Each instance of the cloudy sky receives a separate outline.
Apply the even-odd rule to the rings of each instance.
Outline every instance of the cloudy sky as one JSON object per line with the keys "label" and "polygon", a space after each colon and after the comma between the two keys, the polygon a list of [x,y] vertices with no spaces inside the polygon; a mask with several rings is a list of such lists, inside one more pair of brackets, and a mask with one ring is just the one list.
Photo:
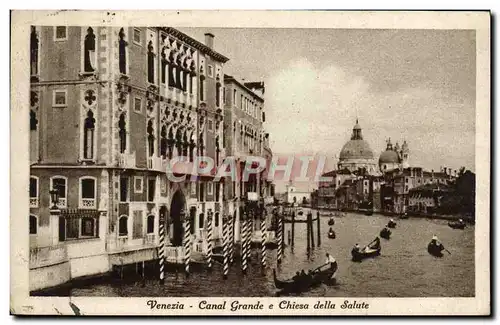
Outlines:
{"label": "cloudy sky", "polygon": [[215,49],[231,59],[225,66],[225,73],[249,81],[265,80],[266,129],[270,132],[272,150],[276,154],[322,154],[328,157],[326,169],[332,168],[344,143],[349,139],[357,116],[363,129],[364,138],[369,142],[377,158],[385,148],[387,138],[401,142],[405,138],[409,145],[411,165],[437,170],[443,165],[457,170],[462,165],[474,171],[475,125],[475,32],[446,30],[365,30],[331,29],[236,29],[220,28],[202,29],[184,28],[180,30],[203,42],[205,31],[215,34]]}

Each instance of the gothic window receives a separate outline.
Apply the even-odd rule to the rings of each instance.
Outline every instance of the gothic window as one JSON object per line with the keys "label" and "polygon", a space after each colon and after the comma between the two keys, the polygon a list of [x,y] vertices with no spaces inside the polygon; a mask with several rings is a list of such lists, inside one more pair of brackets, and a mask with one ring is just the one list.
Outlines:
{"label": "gothic window", "polygon": [[189,156],[190,162],[193,162],[194,158],[194,153],[195,143],[193,138],[191,134],[190,145],[189,152]]}
{"label": "gothic window", "polygon": [[148,156],[151,157],[154,155],[154,141],[155,139],[154,134],[154,130],[152,121],[151,120],[148,122],[147,131],[148,150]]}
{"label": "gothic window", "polygon": [[125,33],[123,28],[121,28],[119,32],[119,70],[121,74],[127,74],[127,70],[126,65],[127,67],[126,60],[127,60],[126,53],[126,48],[128,44],[125,39]]}
{"label": "gothic window", "polygon": [[154,58],[155,54],[154,53],[153,41],[149,41],[148,46],[147,62],[148,82],[154,84]]}
{"label": "gothic window", "polygon": [[166,127],[167,126],[163,125],[161,130],[160,137],[160,155],[164,158],[166,158],[167,154],[167,134]]}
{"label": "gothic window", "polygon": [[147,233],[149,234],[154,233],[154,226],[155,216],[153,215],[149,215],[147,218]]}
{"label": "gothic window", "polygon": [[38,122],[35,111],[31,110],[30,111],[30,129],[31,131],[35,131],[37,130],[37,126]]}
{"label": "gothic window", "polygon": [[169,159],[171,159],[173,154],[173,146],[175,141],[173,133],[172,128],[170,128],[168,134],[168,155]]}
{"label": "gothic window", "polygon": [[118,231],[118,235],[121,236],[127,236],[128,234],[128,217],[126,216],[121,216],[119,219]]}
{"label": "gothic window", "polygon": [[32,76],[38,75],[39,74],[38,69],[38,62],[39,46],[39,42],[38,35],[34,26],[31,27],[30,48],[30,72]]}
{"label": "gothic window", "polygon": [[95,119],[93,116],[93,112],[89,110],[88,114],[87,112],[87,117],[84,122],[84,142],[83,146],[84,150],[84,159],[93,159],[94,155],[94,137],[95,123]]}
{"label": "gothic window", "polygon": [[162,84],[165,84],[166,82],[166,68],[168,64],[167,58],[166,55],[166,51],[165,47],[162,51],[161,58],[162,56],[161,63],[161,80]]}
{"label": "gothic window", "polygon": [[183,154],[182,152],[183,157],[187,157],[188,155],[188,148],[189,144],[188,140],[187,131],[185,131],[183,137]]}
{"label": "gothic window", "polygon": [[180,53],[177,57],[177,61],[176,63],[177,67],[176,72],[176,83],[175,87],[179,89],[183,89],[182,80],[183,82],[182,77],[181,75],[183,70],[181,58],[181,57]]}
{"label": "gothic window", "polygon": [[96,59],[96,54],[95,50],[96,48],[95,35],[92,28],[90,26],[87,30],[87,35],[85,36],[84,45],[84,72],[93,72],[95,71]]}
{"label": "gothic window", "polygon": [[127,144],[126,141],[126,127],[125,114],[122,113],[120,116],[118,124],[119,128],[119,135],[120,149],[120,153],[125,153]]}
{"label": "gothic window", "polygon": [[174,55],[173,51],[171,51],[169,59],[168,70],[168,75],[169,73],[168,79],[168,83],[169,87],[175,87],[175,77],[174,72],[175,62]]}
{"label": "gothic window", "polygon": [[176,133],[176,145],[178,156],[182,156],[182,132],[178,129]]}

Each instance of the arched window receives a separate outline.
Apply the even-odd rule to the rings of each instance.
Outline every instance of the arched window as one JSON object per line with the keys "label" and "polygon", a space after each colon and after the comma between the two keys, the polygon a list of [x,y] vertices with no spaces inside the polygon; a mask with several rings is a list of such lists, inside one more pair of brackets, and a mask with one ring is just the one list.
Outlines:
{"label": "arched window", "polygon": [[[67,200],[67,178],[62,176],[52,176],[50,180],[50,189],[54,189],[59,191],[58,192],[59,196],[57,206],[60,208],[66,208]],[[52,207],[52,203],[51,201],[51,205]]]}
{"label": "arched window", "polygon": [[95,178],[89,176],[80,178],[80,199],[79,204],[80,208],[92,209],[97,207],[96,200],[97,193],[96,180]]}
{"label": "arched window", "polygon": [[118,227],[118,235],[121,236],[127,236],[128,234],[128,217],[126,216],[122,216],[119,218]]}
{"label": "arched window", "polygon": [[30,198],[30,207],[38,207],[38,206],[39,186],[37,177],[31,176],[30,179],[30,186],[29,190]]}
{"label": "arched window", "polygon": [[37,126],[38,122],[36,114],[34,110],[30,110],[30,131],[35,131],[37,130]]}
{"label": "arched window", "polygon": [[174,52],[173,49],[170,53],[169,59],[168,70],[168,83],[169,87],[175,87],[176,83],[175,82],[175,72],[174,74],[175,62]]}
{"label": "arched window", "polygon": [[155,216],[153,215],[149,215],[147,218],[147,233],[149,234],[154,233],[154,228]]}
{"label": "arched window", "polygon": [[118,124],[119,128],[119,133],[120,149],[120,153],[125,153],[127,144],[126,141],[126,126],[125,115],[123,112],[120,116]]}
{"label": "arched window", "polygon": [[161,129],[160,136],[160,155],[164,158],[168,157],[167,156],[167,134],[166,127],[164,124]]}
{"label": "arched window", "polygon": [[155,54],[154,53],[154,49],[153,42],[151,41],[149,41],[148,45],[147,62],[147,66],[148,82],[153,84],[155,83],[154,76],[154,58]]}
{"label": "arched window", "polygon": [[153,123],[150,119],[150,121],[148,121],[147,132],[148,150],[148,156],[151,157],[154,155],[154,148],[155,144],[154,139],[155,141],[154,132]]}
{"label": "arched window", "polygon": [[166,67],[168,63],[167,52],[166,48],[164,47],[161,52],[161,83],[164,84],[166,83]]}
{"label": "arched window", "polygon": [[29,233],[30,235],[34,235],[37,234],[38,222],[38,218],[34,215],[29,215]]}
{"label": "arched window", "polygon": [[126,34],[125,36],[124,28],[121,28],[119,32],[119,69],[120,73],[126,75],[127,73],[127,66],[126,59],[127,61],[126,54],[126,48],[128,44],[125,39]]}
{"label": "arched window", "polygon": [[87,117],[84,122],[84,155],[84,159],[93,159],[94,155],[94,136],[95,124],[96,120],[95,120],[93,112],[89,110],[87,114]]}
{"label": "arched window", "polygon": [[96,63],[95,42],[95,35],[92,28],[90,26],[87,30],[87,33],[85,37],[84,46],[84,72],[94,72],[95,70]]}

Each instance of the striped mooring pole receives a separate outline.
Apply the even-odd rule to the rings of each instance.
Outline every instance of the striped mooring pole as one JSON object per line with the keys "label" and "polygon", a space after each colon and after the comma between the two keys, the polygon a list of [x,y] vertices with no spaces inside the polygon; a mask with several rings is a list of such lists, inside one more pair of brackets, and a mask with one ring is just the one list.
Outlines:
{"label": "striped mooring pole", "polygon": [[231,265],[234,261],[234,246],[235,242],[234,227],[234,220],[232,216],[230,214],[229,216],[229,241],[230,239],[229,248],[229,257],[230,263]]}
{"label": "striped mooring pole", "polygon": [[281,264],[282,259],[283,247],[283,229],[282,225],[283,225],[282,215],[279,215],[278,218],[278,243],[277,262],[279,264]]}
{"label": "striped mooring pole", "polygon": [[159,220],[159,241],[160,245],[159,250],[159,258],[160,280],[160,284],[164,284],[165,280],[165,269],[164,271],[165,265],[165,211],[162,209],[160,209]]}
{"label": "striped mooring pole", "polygon": [[267,236],[266,221],[265,216],[263,217],[261,216],[262,220],[261,218],[261,265],[264,270],[266,267],[266,234]]}
{"label": "striped mooring pole", "polygon": [[224,215],[223,218],[223,279],[227,279],[228,272],[229,266],[229,244],[228,219],[226,215]]}
{"label": "striped mooring pole", "polygon": [[247,259],[250,260],[251,260],[251,251],[252,253],[251,246],[252,235],[253,219],[253,215],[251,214],[249,214],[247,219],[246,234],[246,243]]}
{"label": "striped mooring pole", "polygon": [[212,224],[212,217],[213,213],[212,210],[208,210],[207,231],[207,266],[210,271],[212,268],[212,235],[213,231]]}
{"label": "striped mooring pole", "polygon": [[246,211],[243,215],[241,237],[241,243],[242,259],[241,257],[242,263],[242,270],[243,274],[246,274],[247,270],[247,250],[246,239],[247,231],[246,233],[247,224],[248,226]]}
{"label": "striped mooring pole", "polygon": [[182,220],[184,220],[184,251],[185,257],[184,255],[185,272],[186,276],[189,276],[190,270],[191,245],[191,235],[190,222],[189,218],[186,218],[184,210],[181,211],[181,216]]}

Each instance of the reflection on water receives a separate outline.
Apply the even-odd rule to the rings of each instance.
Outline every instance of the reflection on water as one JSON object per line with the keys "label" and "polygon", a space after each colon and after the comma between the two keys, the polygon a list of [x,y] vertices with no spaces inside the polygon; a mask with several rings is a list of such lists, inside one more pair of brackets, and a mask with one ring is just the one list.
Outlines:
{"label": "reflection on water", "polygon": [[[372,297],[469,297],[474,296],[475,289],[474,258],[474,227],[470,226],[463,230],[455,230],[448,227],[446,221],[421,219],[396,220],[397,226],[392,232],[391,240],[381,240],[382,247],[381,256],[357,264],[350,261],[350,250],[357,241],[362,247],[373,239],[388,221],[387,217],[377,215],[371,216],[348,214],[345,218],[337,218],[335,223],[336,239],[328,239],[328,217],[321,217],[321,247],[315,249],[308,258],[306,250],[306,224],[297,224],[295,230],[296,238],[293,253],[289,246],[285,250],[282,265],[277,269],[278,277],[282,279],[290,278],[298,270],[315,268],[324,262],[326,252],[331,253],[339,263],[339,269],[337,273],[337,285],[329,287],[324,285],[302,295],[311,296]],[[258,258],[259,250],[254,250],[246,277],[242,275],[238,262],[231,267],[228,279],[222,280],[222,267],[217,263],[211,272],[204,270],[193,272],[188,278],[182,273],[168,273],[164,285],[159,285],[153,274],[142,284],[139,278],[129,277],[125,280],[107,278],[90,285],[48,292],[46,294],[53,295],[133,297],[142,296],[274,296],[276,291],[272,276],[272,269],[267,269],[266,274],[262,274]],[[435,233],[450,252],[440,259],[433,257],[427,253],[427,244]],[[276,268],[276,251],[268,252],[268,265]],[[285,234],[291,229],[287,223]],[[314,223],[316,244],[316,223]]]}

